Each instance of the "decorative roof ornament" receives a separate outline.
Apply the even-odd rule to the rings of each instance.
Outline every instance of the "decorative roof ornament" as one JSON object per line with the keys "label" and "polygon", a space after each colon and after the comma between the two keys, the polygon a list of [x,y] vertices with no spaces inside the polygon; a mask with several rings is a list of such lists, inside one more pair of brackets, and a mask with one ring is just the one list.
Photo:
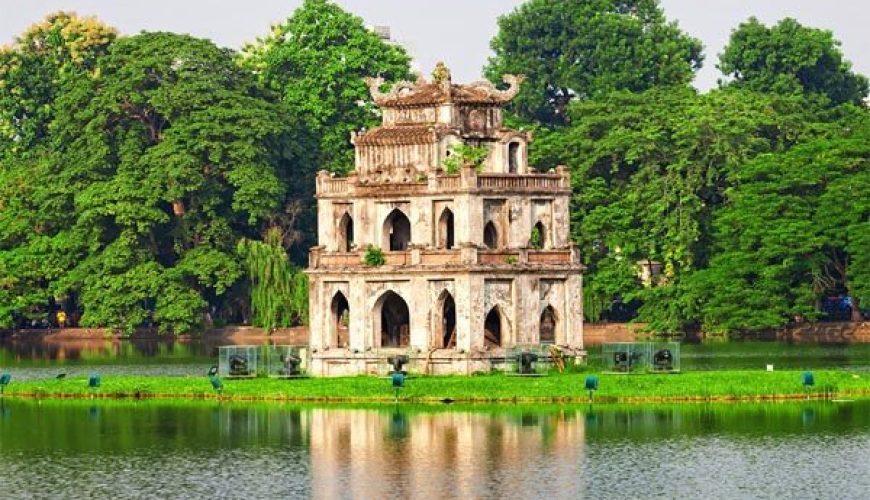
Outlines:
{"label": "decorative roof ornament", "polygon": [[388,92],[382,92],[380,89],[384,82],[382,77],[364,79],[369,88],[370,94],[377,105],[388,107],[403,107],[426,106],[454,102],[459,103],[482,104],[503,104],[514,98],[519,91],[521,83],[525,80],[525,75],[504,75],[502,80],[510,86],[507,90],[499,90],[490,81],[483,80],[464,85],[453,84],[450,70],[443,62],[439,62],[432,73],[432,82],[427,82],[419,73],[415,82],[401,81],[394,84]]}
{"label": "decorative roof ornament", "polygon": [[439,61],[436,65],[432,73],[432,78],[433,83],[441,83],[445,80],[452,81],[451,73],[449,69],[444,62]]}
{"label": "decorative roof ornament", "polygon": [[504,102],[510,101],[518,94],[521,85],[526,79],[525,75],[504,74],[502,78],[503,82],[509,85],[509,88],[503,91],[499,90],[488,80],[483,80],[471,83],[467,86],[484,90],[489,93],[492,97]]}

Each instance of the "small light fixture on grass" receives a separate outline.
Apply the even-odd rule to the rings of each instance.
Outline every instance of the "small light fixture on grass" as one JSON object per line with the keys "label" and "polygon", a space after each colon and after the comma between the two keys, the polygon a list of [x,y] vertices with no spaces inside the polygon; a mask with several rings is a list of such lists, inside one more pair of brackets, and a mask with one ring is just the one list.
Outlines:
{"label": "small light fixture on grass", "polygon": [[598,376],[594,375],[588,375],[585,380],[585,389],[588,391],[590,403],[592,400],[593,402],[594,392],[598,390],[599,380]]}
{"label": "small light fixture on grass", "polygon": [[535,374],[534,363],[538,361],[538,355],[534,353],[526,351],[524,351],[517,355],[517,359],[519,366],[519,373],[525,375],[531,374]]}
{"label": "small light fixture on grass", "polygon": [[101,379],[100,375],[95,373],[96,374],[91,374],[89,378],[88,385],[89,389],[94,390],[98,389],[101,385]]}
{"label": "small light fixture on grass", "polygon": [[300,374],[300,370],[299,369],[303,358],[295,354],[289,353],[284,356],[283,360],[284,372],[285,376],[296,376]]}
{"label": "small light fixture on grass", "polygon": [[211,383],[212,388],[217,394],[221,394],[223,389],[223,384],[221,380],[218,375],[219,371],[218,366],[214,365],[210,367],[208,373],[208,377]]}
{"label": "small light fixture on grass", "polygon": [[387,358],[387,362],[392,366],[393,370],[391,373],[401,373],[406,376],[406,373],[403,369],[405,365],[409,363],[409,356],[405,355],[397,355],[395,356],[391,356]]}
{"label": "small light fixture on grass", "polygon": [[391,383],[393,388],[395,392],[395,400],[398,401],[398,397],[400,389],[404,388],[405,382],[405,374],[400,371],[396,371],[391,374]]}
{"label": "small light fixture on grass", "polygon": [[815,385],[813,373],[809,371],[802,373],[802,384],[806,392],[806,397],[809,401],[810,396],[810,392],[811,388]]}
{"label": "small light fixture on grass", "polygon": [[7,373],[3,373],[0,377],[0,395],[2,395],[5,391],[6,386],[10,383],[11,379],[11,374]]}
{"label": "small light fixture on grass", "polygon": [[215,376],[210,376],[210,381],[213,389],[216,393],[220,395],[222,392],[223,388],[223,384],[219,377]]}

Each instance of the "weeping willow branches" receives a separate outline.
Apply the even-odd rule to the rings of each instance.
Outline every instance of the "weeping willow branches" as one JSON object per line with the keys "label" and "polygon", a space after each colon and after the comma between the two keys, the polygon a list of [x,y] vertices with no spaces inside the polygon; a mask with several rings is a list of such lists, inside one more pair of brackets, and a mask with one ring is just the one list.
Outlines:
{"label": "weeping willow branches", "polygon": [[307,277],[297,268],[291,265],[282,244],[282,234],[280,229],[272,228],[267,231],[264,241],[242,239],[238,245],[238,251],[245,264],[250,281],[251,293],[252,324],[266,328],[285,327],[307,323],[308,309],[308,286]]}

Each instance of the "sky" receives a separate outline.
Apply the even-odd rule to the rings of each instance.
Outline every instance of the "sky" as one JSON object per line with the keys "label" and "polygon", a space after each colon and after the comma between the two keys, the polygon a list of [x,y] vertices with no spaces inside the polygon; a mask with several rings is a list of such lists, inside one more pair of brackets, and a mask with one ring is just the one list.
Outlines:
{"label": "sky", "polygon": [[[211,39],[219,45],[236,48],[267,33],[269,26],[286,18],[301,4],[300,0],[0,0],[0,44],[8,43],[31,24],[57,10],[73,11],[81,15],[95,15],[125,34],[134,34],[142,30],[178,32]],[[390,26],[393,39],[404,45],[415,59],[416,68],[428,74],[437,61],[444,61],[451,69],[455,82],[480,79],[482,68],[491,54],[488,43],[497,31],[497,17],[513,10],[522,0],[335,0],[345,9],[363,18],[368,25]],[[712,88],[721,76],[715,66],[732,29],[752,15],[769,25],[785,17],[793,17],[804,25],[832,30],[836,38],[842,42],[842,50],[856,71],[870,76],[870,30],[867,26],[870,6],[866,0],[660,0],[666,16],[678,22],[682,29],[703,42],[706,60],[694,83],[701,90]]]}

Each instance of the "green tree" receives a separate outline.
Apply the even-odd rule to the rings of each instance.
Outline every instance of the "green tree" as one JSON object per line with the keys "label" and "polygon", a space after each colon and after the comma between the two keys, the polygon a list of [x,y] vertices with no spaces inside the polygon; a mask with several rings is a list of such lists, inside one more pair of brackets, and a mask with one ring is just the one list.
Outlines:
{"label": "green tree", "polygon": [[837,42],[830,31],[806,27],[791,18],[784,19],[772,27],[768,27],[753,17],[733,31],[729,42],[721,55],[718,67],[729,79],[725,85],[734,85],[758,91],[784,94],[793,92],[826,96],[834,105],[849,102],[860,104],[868,94],[868,81],[866,77],[852,72],[850,63],[844,58]]}
{"label": "green tree", "polygon": [[51,207],[57,200],[44,197],[52,179],[46,175],[50,168],[52,152],[50,126],[57,113],[56,102],[69,80],[97,77],[96,66],[98,59],[106,53],[116,36],[116,31],[93,18],[81,18],[69,13],[58,12],[35,24],[17,38],[11,46],[0,48],[0,327],[12,325],[14,320],[43,319],[46,315],[46,306],[65,297],[55,297],[48,288],[49,281],[57,277],[62,270],[73,263],[63,251],[67,242],[55,240],[49,236],[57,211]]}
{"label": "green tree", "polygon": [[[185,332],[199,327],[208,317],[208,304],[217,305],[243,272],[235,248],[240,237],[256,235],[258,225],[273,215],[287,192],[283,180],[293,173],[279,171],[292,123],[277,105],[273,104],[251,75],[236,65],[233,53],[201,39],[165,33],[146,33],[114,41],[107,55],[97,61],[94,77],[83,74],[69,81],[55,103],[55,118],[50,127],[53,151],[26,180],[33,187],[26,214],[30,219],[26,239],[0,253],[0,261],[17,267],[9,271],[17,278],[34,274],[29,282],[56,299],[75,296],[83,310],[82,324],[113,327],[129,331],[143,324],[155,324],[163,331]],[[9,303],[20,302],[20,296],[13,296]],[[15,217],[4,210],[0,217]]]}
{"label": "green tree", "polygon": [[549,125],[566,123],[568,103],[575,98],[585,99],[618,90],[642,91],[655,87],[690,83],[703,60],[701,43],[680,30],[675,22],[668,22],[656,0],[530,0],[498,20],[499,32],[491,43],[494,54],[485,69],[488,79],[498,82],[505,73],[525,74],[527,79],[510,109],[522,119]]}
{"label": "green tree", "polygon": [[308,322],[308,279],[301,270],[291,265],[283,245],[283,236],[279,228],[271,228],[266,234],[264,241],[242,239],[237,246],[238,251],[244,262],[250,282],[251,294],[252,324],[266,328],[285,327]]}
{"label": "green tree", "polygon": [[49,124],[54,116],[54,103],[66,78],[83,72],[93,74],[97,59],[105,54],[117,35],[116,30],[91,17],[78,17],[72,13],[58,12],[48,16],[16,38],[11,46],[0,49],[0,154],[12,152],[17,153],[19,160],[33,152],[33,148],[47,137]]}
{"label": "green tree", "polygon": [[[681,331],[699,320],[682,281],[685,276],[708,265],[712,239],[711,222],[744,163],[761,154],[788,149],[799,141],[823,132],[832,118],[800,96],[778,96],[738,90],[715,91],[703,96],[686,87],[652,89],[643,93],[620,92],[572,104],[570,125],[541,135],[532,151],[534,163],[547,167],[564,162],[572,169],[572,237],[581,247],[588,270],[585,289],[591,309],[607,316],[615,298],[639,308],[640,318],[657,331]],[[640,283],[638,261],[653,261],[661,264],[661,273],[651,284]]]}
{"label": "green tree", "polygon": [[[378,115],[363,78],[378,75],[388,80],[409,79],[409,57],[401,47],[385,42],[374,32],[366,28],[362,19],[347,12],[328,0],[305,0],[289,19],[273,28],[270,34],[245,47],[242,54],[242,64],[256,72],[263,83],[280,94],[293,113],[302,118],[316,139],[316,154],[313,167],[338,172],[345,172],[353,168],[353,149],[349,139],[352,132],[378,124]],[[306,179],[313,187],[313,176]]]}
{"label": "green tree", "polygon": [[746,165],[727,194],[728,202],[715,219],[715,252],[708,267],[689,278],[689,294],[698,305],[706,331],[724,333],[780,327],[799,317],[818,318],[820,298],[830,293],[847,293],[854,299],[853,320],[860,320],[859,304],[870,302],[870,243],[870,115],[863,109],[843,119],[830,136],[812,139],[784,152],[765,154]]}

